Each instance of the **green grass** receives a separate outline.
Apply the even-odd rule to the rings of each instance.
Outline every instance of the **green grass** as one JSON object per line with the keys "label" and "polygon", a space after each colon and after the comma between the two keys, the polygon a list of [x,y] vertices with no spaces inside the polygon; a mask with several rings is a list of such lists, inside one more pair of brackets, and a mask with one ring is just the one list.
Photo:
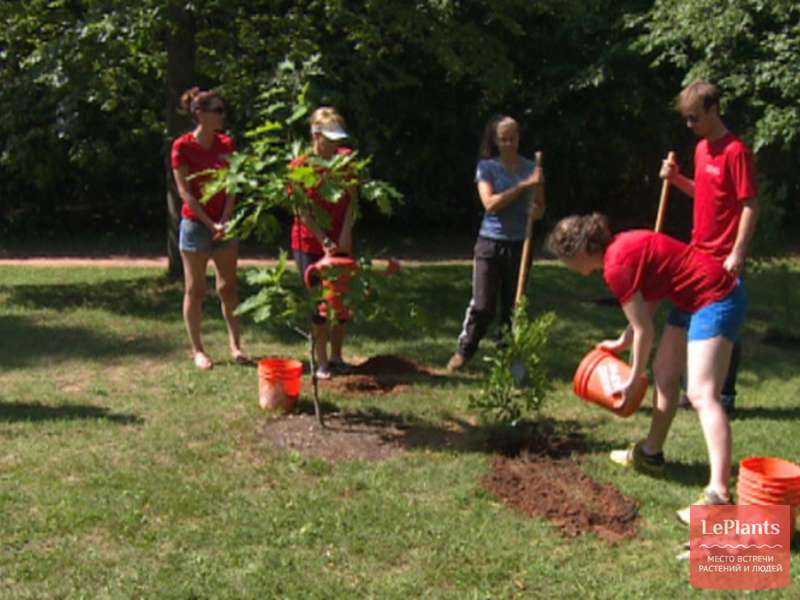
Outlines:
{"label": "green grass", "polygon": [[[0,563],[0,598],[178,598],[587,598],[685,598],[698,594],[688,585],[688,565],[672,558],[687,535],[672,513],[695,497],[707,476],[704,442],[695,415],[683,410],[676,419],[666,450],[671,465],[668,478],[654,479],[615,469],[605,458],[608,450],[643,436],[648,426],[648,408],[625,421],[574,398],[570,380],[579,358],[599,339],[615,335],[625,321],[620,310],[590,302],[609,295],[599,278],[582,279],[551,263],[536,264],[529,287],[533,311],[555,310],[558,316],[548,365],[555,387],[542,412],[566,429],[584,433],[588,450],[579,458],[592,477],[613,483],[641,502],[641,527],[635,538],[612,546],[593,536],[567,541],[547,522],[518,516],[480,488],[479,478],[490,469],[491,456],[479,443],[486,431],[471,427],[451,449],[435,441],[452,423],[475,417],[466,409],[468,396],[480,386],[480,360],[463,375],[421,381],[397,394],[371,397],[326,393],[325,400],[341,407],[375,410],[404,417],[429,429],[428,442],[382,464],[362,461],[333,464],[271,449],[259,434],[266,418],[258,407],[256,371],[223,364],[209,373],[195,371],[190,362],[180,311],[181,287],[148,270],[0,268]],[[800,349],[767,346],[762,340],[767,329],[787,327],[787,289],[799,289],[800,264],[781,274],[768,269],[748,278],[752,312],[746,328],[743,368],[740,378],[740,418],[733,422],[735,461],[747,455],[776,455],[800,462],[797,440],[800,388]],[[469,294],[469,265],[433,264],[407,270],[408,284],[402,302],[417,301],[432,317],[430,330],[397,332],[380,325],[354,324],[347,348],[350,356],[364,358],[380,353],[396,353],[433,366],[442,366],[452,351]],[[270,331],[246,324],[245,345],[253,355],[283,354],[304,358],[305,343],[289,331]],[[209,352],[223,360],[226,334],[215,300],[209,297],[204,328]],[[793,587],[757,595],[771,598],[797,598],[800,558],[793,552]],[[790,287],[777,285],[778,277],[790,277]],[[719,591],[710,598],[740,597]]]}

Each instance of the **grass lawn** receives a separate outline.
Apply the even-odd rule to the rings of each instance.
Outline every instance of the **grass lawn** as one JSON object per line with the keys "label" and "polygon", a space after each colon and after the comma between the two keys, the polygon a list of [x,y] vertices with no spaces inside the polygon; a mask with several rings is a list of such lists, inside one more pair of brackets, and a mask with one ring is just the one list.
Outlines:
{"label": "grass lawn", "polygon": [[[606,458],[608,451],[644,436],[649,422],[649,403],[626,421],[574,398],[570,380],[579,359],[598,340],[616,335],[625,322],[620,310],[592,301],[609,296],[599,277],[582,279],[551,263],[536,263],[530,278],[532,311],[554,310],[558,317],[547,362],[555,387],[541,412],[567,430],[584,434],[587,448],[577,459],[593,478],[614,484],[641,503],[639,531],[634,538],[612,545],[593,535],[566,541],[550,523],[517,515],[480,486],[479,480],[491,467],[492,455],[478,444],[419,446],[385,462],[327,462],[271,448],[262,435],[266,415],[258,408],[256,370],[224,364],[202,373],[192,367],[180,313],[181,285],[165,282],[157,272],[139,269],[0,268],[0,542],[0,595],[1,599],[110,598],[240,599],[245,598],[685,598],[699,594],[688,584],[688,564],[673,559],[688,532],[674,519],[674,511],[694,499],[707,478],[705,446],[695,414],[679,412],[666,448],[670,478],[656,479],[617,469]],[[800,262],[768,268],[748,276],[751,311],[746,327],[738,419],[733,422],[735,462],[747,455],[777,455],[800,463],[800,348],[788,342],[782,347],[765,343],[770,333],[800,330],[794,308],[800,296]],[[406,302],[414,300],[432,317],[430,330],[396,332],[379,325],[354,323],[346,351],[352,360],[388,353],[440,368],[452,352],[471,288],[469,264],[431,264],[407,269]],[[388,395],[345,395],[326,389],[324,399],[343,408],[383,411],[443,432],[475,417],[467,408],[468,395],[480,387],[482,367],[478,359],[463,375],[425,380]],[[245,348],[255,356],[278,354],[305,358],[305,343],[292,333],[245,324]],[[205,327],[207,350],[218,360],[226,358],[224,325],[214,298],[208,298]],[[791,588],[749,596],[796,599],[800,593],[800,555],[793,551]],[[707,598],[741,597],[747,593],[711,592]],[[480,438],[480,426],[462,431],[464,437]]]}

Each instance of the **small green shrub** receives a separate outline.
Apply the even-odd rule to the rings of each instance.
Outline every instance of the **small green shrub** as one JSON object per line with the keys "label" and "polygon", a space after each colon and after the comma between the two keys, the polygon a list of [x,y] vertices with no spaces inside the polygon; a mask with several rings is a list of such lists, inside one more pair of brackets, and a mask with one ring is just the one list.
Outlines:
{"label": "small green shrub", "polygon": [[478,410],[484,419],[497,423],[515,425],[522,417],[538,410],[545,396],[552,386],[546,372],[543,360],[549,341],[549,335],[555,320],[555,313],[548,312],[533,320],[528,316],[524,300],[516,307],[512,327],[494,353],[483,358],[490,367],[490,373],[479,393],[470,397],[470,408]]}

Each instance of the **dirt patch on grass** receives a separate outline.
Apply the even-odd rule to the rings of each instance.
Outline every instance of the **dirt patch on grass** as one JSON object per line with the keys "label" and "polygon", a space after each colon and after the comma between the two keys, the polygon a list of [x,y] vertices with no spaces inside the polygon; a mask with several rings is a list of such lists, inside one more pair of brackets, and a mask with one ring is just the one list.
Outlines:
{"label": "dirt patch on grass", "polygon": [[353,367],[350,373],[346,375],[338,375],[329,381],[321,382],[322,385],[346,394],[380,394],[395,393],[405,390],[421,377],[430,378],[442,376],[405,358],[393,355],[377,355]]}
{"label": "dirt patch on grass", "polygon": [[[568,539],[591,532],[610,542],[633,536],[637,528],[638,502],[621,494],[613,485],[598,483],[586,475],[574,459],[574,455],[585,450],[584,438],[575,428],[564,430],[564,424],[546,419],[515,428],[482,428],[474,424],[455,420],[442,425],[408,422],[401,416],[379,411],[367,412],[331,411],[332,404],[325,407],[325,428],[320,427],[307,401],[302,412],[268,420],[261,428],[261,436],[270,446],[333,462],[357,459],[376,461],[389,459],[413,448],[497,453],[491,473],[482,478],[480,485],[502,499],[505,504],[530,516],[549,519]],[[356,366],[352,374],[337,377],[323,384],[347,393],[389,393],[413,383],[415,377],[436,375],[408,360],[389,355],[374,357]]]}
{"label": "dirt patch on grass", "polygon": [[314,414],[291,414],[284,417],[270,420],[263,427],[262,432],[267,441],[274,447],[289,450],[294,450],[305,456],[310,456],[333,462],[360,459],[374,461],[389,459],[403,451],[407,428],[400,419],[392,419],[354,412],[325,413],[325,427],[320,427]]}
{"label": "dirt patch on grass", "polygon": [[573,538],[586,533],[593,532],[606,541],[613,542],[633,536],[636,532],[638,517],[638,502],[624,495],[612,485],[597,482],[586,475],[575,460],[525,452],[515,458],[500,456],[495,459],[492,472],[482,478],[481,483],[484,488],[501,498],[506,505],[531,517],[545,518],[552,522],[566,538]]}

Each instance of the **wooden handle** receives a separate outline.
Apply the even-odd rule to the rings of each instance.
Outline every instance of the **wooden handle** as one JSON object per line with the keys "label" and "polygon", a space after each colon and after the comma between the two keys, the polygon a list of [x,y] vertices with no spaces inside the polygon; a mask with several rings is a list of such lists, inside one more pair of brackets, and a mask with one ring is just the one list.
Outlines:
{"label": "wooden handle", "polygon": [[[527,215],[526,226],[526,234],[523,246],[521,260],[519,269],[518,280],[515,298],[515,306],[519,305],[527,283],[534,226],[533,225],[534,221],[533,217],[534,207],[530,203]],[[537,151],[535,155],[537,168],[541,167],[543,152]],[[539,198],[544,203],[544,183],[539,184]]]}
{"label": "wooden handle", "polygon": [[[669,180],[665,178],[662,184],[657,216],[654,230],[657,232],[662,232],[663,224],[668,203],[670,184]],[[675,151],[670,151],[666,160],[671,163],[675,161],[676,155]]]}

